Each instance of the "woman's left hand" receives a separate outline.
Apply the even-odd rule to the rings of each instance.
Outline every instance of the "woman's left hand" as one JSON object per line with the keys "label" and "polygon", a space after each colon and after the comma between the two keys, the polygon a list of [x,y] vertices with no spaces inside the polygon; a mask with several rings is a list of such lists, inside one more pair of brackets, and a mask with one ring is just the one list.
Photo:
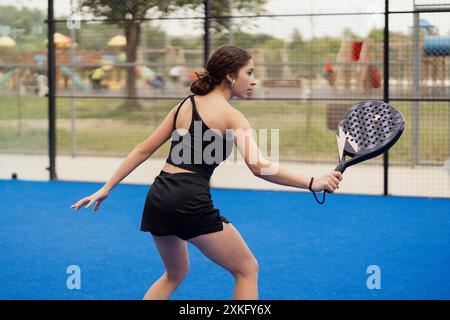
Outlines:
{"label": "woman's left hand", "polygon": [[72,209],[78,210],[85,204],[87,203],[86,208],[90,207],[92,204],[96,202],[95,206],[94,207],[94,211],[97,211],[99,208],[101,203],[108,197],[109,193],[106,189],[103,187],[93,194],[80,200],[71,206]]}

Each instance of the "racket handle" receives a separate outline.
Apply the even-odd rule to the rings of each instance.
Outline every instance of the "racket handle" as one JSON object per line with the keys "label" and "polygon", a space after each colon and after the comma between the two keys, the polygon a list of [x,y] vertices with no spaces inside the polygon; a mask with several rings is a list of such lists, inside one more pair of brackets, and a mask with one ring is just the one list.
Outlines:
{"label": "racket handle", "polygon": [[339,163],[337,167],[336,166],[335,171],[338,171],[342,173],[345,171],[346,167],[345,163]]}

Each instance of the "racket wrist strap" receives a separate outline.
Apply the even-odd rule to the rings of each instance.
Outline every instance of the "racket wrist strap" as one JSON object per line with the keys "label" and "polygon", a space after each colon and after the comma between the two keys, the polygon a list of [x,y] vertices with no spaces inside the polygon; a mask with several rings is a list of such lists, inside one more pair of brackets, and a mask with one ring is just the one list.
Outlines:
{"label": "racket wrist strap", "polygon": [[310,181],[310,183],[308,189],[313,193],[314,197],[319,204],[323,204],[325,202],[325,198],[326,194],[325,189],[323,192],[323,196],[321,202],[316,195],[316,193],[312,190],[312,186],[314,179],[314,177],[312,177]]}
{"label": "racket wrist strap", "polygon": [[308,188],[312,193],[313,191],[312,190],[312,186],[314,178],[315,177],[311,177],[310,183]]}

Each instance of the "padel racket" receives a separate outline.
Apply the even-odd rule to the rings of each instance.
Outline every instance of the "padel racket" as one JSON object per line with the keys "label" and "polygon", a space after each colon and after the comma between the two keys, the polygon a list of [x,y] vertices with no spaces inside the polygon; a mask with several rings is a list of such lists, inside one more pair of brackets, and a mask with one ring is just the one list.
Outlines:
{"label": "padel racket", "polygon": [[[337,129],[337,142],[339,159],[339,163],[335,170],[342,173],[349,167],[361,162],[375,157],[389,150],[399,139],[404,129],[405,123],[403,115],[391,105],[382,101],[362,101],[349,108],[343,115]],[[322,201],[319,201],[314,192],[313,193],[318,203],[323,204],[325,200],[325,190]]]}

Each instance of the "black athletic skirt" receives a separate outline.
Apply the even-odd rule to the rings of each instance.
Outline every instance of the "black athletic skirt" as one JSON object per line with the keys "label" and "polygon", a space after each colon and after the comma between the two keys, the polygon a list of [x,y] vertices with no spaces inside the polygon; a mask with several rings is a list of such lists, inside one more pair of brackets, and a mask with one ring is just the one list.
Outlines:
{"label": "black athletic skirt", "polygon": [[157,236],[175,235],[184,240],[190,239],[199,235],[215,232],[223,230],[222,222],[229,223],[227,219],[220,215],[219,209],[214,207],[211,197],[209,182],[206,178],[196,173],[185,172],[177,173],[169,173],[162,170],[149,189],[143,211],[141,226],[141,231],[148,231]]}

